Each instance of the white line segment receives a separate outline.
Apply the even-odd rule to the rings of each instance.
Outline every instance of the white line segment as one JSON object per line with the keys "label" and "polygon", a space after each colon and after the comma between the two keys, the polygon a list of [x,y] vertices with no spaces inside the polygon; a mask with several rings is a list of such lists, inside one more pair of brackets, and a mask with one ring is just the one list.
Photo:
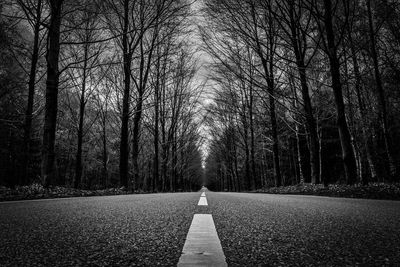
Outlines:
{"label": "white line segment", "polygon": [[198,206],[208,206],[207,199],[206,197],[201,196],[198,203]]}
{"label": "white line segment", "polygon": [[189,266],[227,266],[227,265],[220,241],[217,234],[213,219],[211,214],[195,214],[194,216],[188,233],[186,239],[181,256],[178,263],[178,267]]}

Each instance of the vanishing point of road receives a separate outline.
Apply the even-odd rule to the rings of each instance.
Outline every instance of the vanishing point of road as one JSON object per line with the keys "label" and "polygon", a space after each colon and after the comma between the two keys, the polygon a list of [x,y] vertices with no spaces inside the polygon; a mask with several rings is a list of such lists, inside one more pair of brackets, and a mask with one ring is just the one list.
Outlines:
{"label": "vanishing point of road", "polygon": [[400,266],[400,201],[350,199],[308,196],[231,193],[207,193],[174,193],[59,199],[47,200],[6,202],[0,203],[0,266],[177,266],[191,266],[185,262],[191,250],[206,248],[195,257],[202,258],[213,257],[214,250],[219,261],[214,262],[214,266],[287,266]]}

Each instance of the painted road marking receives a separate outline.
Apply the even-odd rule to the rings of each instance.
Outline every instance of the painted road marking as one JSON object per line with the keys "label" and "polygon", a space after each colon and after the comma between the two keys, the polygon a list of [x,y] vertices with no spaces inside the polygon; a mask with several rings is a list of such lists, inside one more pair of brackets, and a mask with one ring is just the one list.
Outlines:
{"label": "painted road marking", "polygon": [[186,239],[181,256],[178,263],[178,267],[185,266],[227,266],[226,260],[222,248],[220,241],[217,234],[213,219],[211,214],[195,214],[194,216],[188,233]]}
{"label": "painted road marking", "polygon": [[206,196],[205,192],[202,192],[201,197],[205,197]]}
{"label": "painted road marking", "polygon": [[207,200],[205,196],[203,196],[205,197],[201,196],[198,203],[199,206],[208,206]]}

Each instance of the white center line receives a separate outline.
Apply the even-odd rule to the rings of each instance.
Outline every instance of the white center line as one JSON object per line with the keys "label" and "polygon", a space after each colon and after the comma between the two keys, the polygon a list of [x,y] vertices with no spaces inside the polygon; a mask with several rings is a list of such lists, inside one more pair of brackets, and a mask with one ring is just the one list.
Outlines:
{"label": "white center line", "polygon": [[207,200],[208,199],[204,196],[205,197],[201,196],[198,203],[198,206],[208,206]]}
{"label": "white center line", "polygon": [[220,241],[217,234],[213,219],[211,214],[195,214],[194,216],[188,233],[186,239],[181,256],[178,263],[178,267],[185,266],[227,266],[227,265]]}

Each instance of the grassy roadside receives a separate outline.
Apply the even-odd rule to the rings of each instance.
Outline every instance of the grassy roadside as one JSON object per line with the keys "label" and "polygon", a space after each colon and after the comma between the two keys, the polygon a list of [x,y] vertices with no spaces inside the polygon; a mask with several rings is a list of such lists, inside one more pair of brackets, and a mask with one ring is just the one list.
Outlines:
{"label": "grassy roadside", "polygon": [[[307,184],[291,186],[264,188],[252,191],[254,193],[284,194],[311,195],[337,197],[373,199],[400,200],[400,183],[394,184],[376,183],[372,183],[368,185],[363,185],[359,184],[351,186],[347,185],[333,184],[328,186]],[[19,186],[14,189],[2,186],[0,186],[0,201],[26,200],[33,199],[58,198],[78,197],[97,196],[120,195],[129,194],[133,193],[121,188],[114,188],[99,190],[86,190],[54,186],[46,189],[41,184],[33,184],[28,186]]]}
{"label": "grassy roadside", "polygon": [[46,188],[39,184],[33,184],[28,186],[18,186],[13,189],[6,187],[0,185],[0,201],[27,200],[33,199],[56,198],[80,197],[95,196],[120,195],[129,194],[130,192],[120,188],[115,188],[99,190],[85,190],[55,186]]}
{"label": "grassy roadside", "polygon": [[400,183],[395,184],[377,183],[372,183],[368,185],[363,185],[359,184],[351,186],[348,185],[332,184],[325,188],[323,185],[317,185],[307,184],[291,186],[277,187],[266,188],[253,191],[253,192],[258,193],[283,194],[313,195],[322,196],[353,198],[377,199],[396,200],[400,200]]}

